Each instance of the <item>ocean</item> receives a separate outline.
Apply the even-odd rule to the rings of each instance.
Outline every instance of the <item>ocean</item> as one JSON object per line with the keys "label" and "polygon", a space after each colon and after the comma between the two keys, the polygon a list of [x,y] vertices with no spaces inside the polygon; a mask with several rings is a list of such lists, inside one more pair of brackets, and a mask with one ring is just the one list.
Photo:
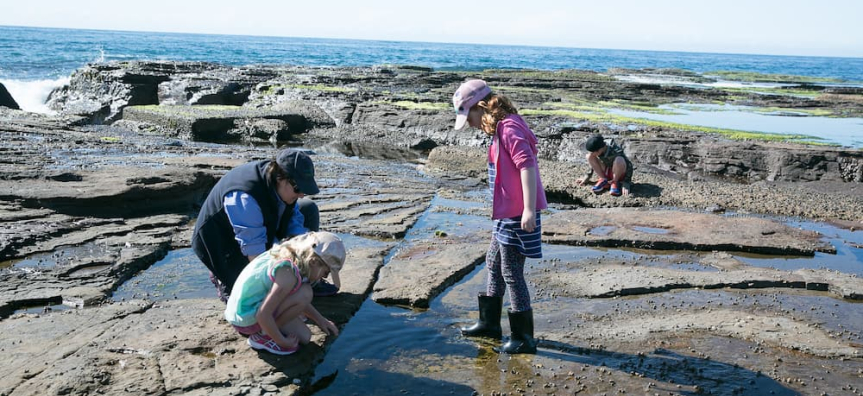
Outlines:
{"label": "ocean", "polygon": [[0,80],[24,109],[32,111],[46,111],[43,102],[52,89],[65,83],[72,72],[88,63],[121,60],[157,60],[204,61],[235,65],[258,64],[285,64],[315,66],[367,66],[387,64],[400,64],[424,66],[440,70],[478,70],[490,68],[567,69],[582,69],[603,72],[612,67],[631,68],[678,68],[701,72],[725,70],[835,78],[860,83],[863,79],[863,58],[811,57],[623,50],[413,42],[191,34],[65,29],[0,26]]}

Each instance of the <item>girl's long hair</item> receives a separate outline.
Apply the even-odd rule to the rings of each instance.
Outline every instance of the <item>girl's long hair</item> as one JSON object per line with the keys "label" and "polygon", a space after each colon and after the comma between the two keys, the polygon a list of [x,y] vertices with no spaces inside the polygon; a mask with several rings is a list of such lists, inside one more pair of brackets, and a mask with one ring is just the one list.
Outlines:
{"label": "girl's long hair", "polygon": [[518,114],[517,110],[509,99],[502,95],[492,93],[476,104],[484,110],[481,122],[481,128],[487,135],[492,136],[496,133],[497,124],[506,117],[512,114]]}
{"label": "girl's long hair", "polygon": [[321,259],[310,249],[304,252],[299,252],[285,240],[279,244],[272,247],[269,252],[276,261],[288,260],[297,266],[302,277],[308,278],[310,273],[310,268],[313,263]]}

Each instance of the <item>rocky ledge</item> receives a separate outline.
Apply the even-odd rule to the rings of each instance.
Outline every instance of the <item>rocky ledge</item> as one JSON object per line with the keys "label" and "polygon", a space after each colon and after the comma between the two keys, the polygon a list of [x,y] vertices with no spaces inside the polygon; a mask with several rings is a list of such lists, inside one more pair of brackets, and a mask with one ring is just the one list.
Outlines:
{"label": "rocky ledge", "polygon": [[629,83],[609,75],[569,70],[550,72],[491,70],[469,73],[444,72],[414,67],[326,68],[275,66],[230,67],[206,63],[146,62],[114,62],[90,65],[72,74],[70,84],[50,94],[49,105],[59,112],[83,117],[93,123],[109,123],[123,120],[149,130],[205,141],[283,141],[307,132],[315,136],[343,138],[358,141],[386,141],[390,145],[426,150],[441,145],[481,146],[485,140],[480,136],[453,132],[450,95],[465,77],[483,78],[498,91],[513,98],[539,136],[542,158],[576,164],[584,163],[580,144],[589,134],[600,133],[620,140],[637,166],[666,171],[684,178],[717,177],[742,181],[863,181],[863,154],[860,150],[746,141],[730,141],[713,134],[679,125],[647,126],[627,122],[624,126],[590,118],[597,104],[627,110],[672,103],[723,103],[782,109],[786,112],[818,110],[834,116],[863,116],[863,101],[859,92],[826,93],[823,88],[808,85],[812,96],[691,88],[686,85]]}

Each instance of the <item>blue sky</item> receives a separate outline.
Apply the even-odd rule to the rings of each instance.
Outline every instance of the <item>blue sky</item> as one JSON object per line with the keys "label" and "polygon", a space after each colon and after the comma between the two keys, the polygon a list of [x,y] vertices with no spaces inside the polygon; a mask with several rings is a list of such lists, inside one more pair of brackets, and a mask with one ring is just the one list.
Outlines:
{"label": "blue sky", "polygon": [[561,1],[539,0],[505,0],[477,2],[442,0],[421,3],[409,0],[326,0],[294,2],[282,0],[148,0],[144,2],[119,2],[99,0],[33,0],[14,6],[4,5],[0,17],[0,25],[173,32],[445,42],[681,51],[863,57],[863,0],[725,0],[721,1],[677,0],[581,0]]}

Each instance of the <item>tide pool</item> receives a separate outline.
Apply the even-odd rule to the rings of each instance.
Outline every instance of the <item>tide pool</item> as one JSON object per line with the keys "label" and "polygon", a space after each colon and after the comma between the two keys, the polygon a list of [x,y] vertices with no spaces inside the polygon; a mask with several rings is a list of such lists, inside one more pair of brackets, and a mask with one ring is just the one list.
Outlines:
{"label": "tide pool", "polygon": [[608,112],[620,116],[707,127],[789,135],[809,135],[822,142],[855,148],[863,148],[863,118],[834,118],[808,115],[802,112],[797,113],[792,110],[779,113],[763,113],[755,107],[728,105],[700,105],[681,104],[658,106],[672,114],[659,114],[629,110],[609,109]]}

